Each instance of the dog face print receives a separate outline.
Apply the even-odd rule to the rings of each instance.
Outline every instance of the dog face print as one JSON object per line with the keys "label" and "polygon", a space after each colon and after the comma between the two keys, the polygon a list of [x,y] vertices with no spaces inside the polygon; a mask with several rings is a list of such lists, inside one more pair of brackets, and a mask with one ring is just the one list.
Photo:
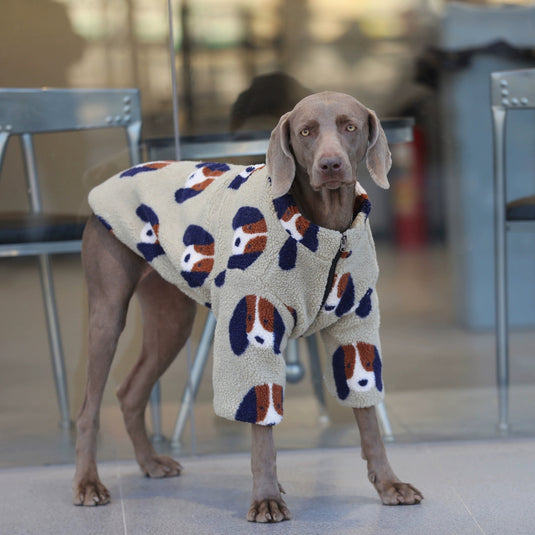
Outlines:
{"label": "dog face print", "polygon": [[251,207],[242,207],[238,211],[233,219],[232,225],[234,232],[233,237],[232,254],[229,258],[228,263],[228,269],[236,268],[244,270],[257,260],[264,250],[267,243],[267,224],[261,212],[257,208]]}
{"label": "dog face print", "polygon": [[189,199],[194,197],[201,193],[215,180],[230,169],[229,164],[208,162],[206,163],[200,163],[196,165],[196,170],[186,179],[185,187],[177,190],[175,194],[175,198],[176,202],[181,204]]}
{"label": "dog face print", "polygon": [[239,301],[234,311],[229,324],[229,334],[231,347],[234,353],[239,356],[243,354],[250,345],[259,348],[271,350],[276,354],[281,354],[281,344],[285,331],[284,323],[280,314],[273,304],[266,299],[252,295],[247,295]]}
{"label": "dog face print", "polygon": [[324,305],[324,311],[334,313],[338,318],[350,312],[355,303],[355,290],[353,280],[349,273],[346,273],[340,276],[335,275],[332,288]]}
{"label": "dog face print", "polygon": [[230,189],[238,190],[251,176],[256,170],[261,169],[266,166],[264,164],[256,164],[258,165],[247,166],[243,171],[239,173],[229,185]]}
{"label": "dog face print", "polygon": [[170,161],[156,161],[138,165],[128,169],[124,171],[120,174],[120,178],[129,177],[135,176],[140,173],[144,173],[158,170],[164,168],[174,162]]}
{"label": "dog face print", "polygon": [[303,217],[291,195],[288,194],[273,200],[273,203],[278,217],[283,227],[290,236],[284,244],[279,252],[279,267],[284,270],[290,270],[295,268],[298,254],[297,243],[300,243],[315,253],[319,245],[318,238],[319,227]]}
{"label": "dog face print", "polygon": [[333,372],[338,396],[341,400],[345,400],[349,395],[350,391],[361,392],[366,392],[374,388],[382,392],[383,387],[381,373],[382,365],[379,353],[377,347],[372,344],[361,342],[356,344],[339,346],[333,355],[332,360]]}
{"label": "dog face print", "polygon": [[300,242],[312,251],[316,251],[318,246],[318,241],[317,236],[319,228],[303,216],[299,211],[291,196],[287,195],[282,198],[285,202],[276,203],[277,212],[280,220],[283,226],[293,239]]}
{"label": "dog face print", "polygon": [[194,288],[202,286],[212,270],[214,263],[215,246],[214,239],[211,234],[201,227],[197,225],[189,225],[186,230],[183,237],[183,243],[186,246],[181,258],[181,274],[188,283],[190,287]]}
{"label": "dog face print", "polygon": [[276,425],[282,421],[283,413],[283,387],[277,384],[264,384],[253,387],[249,391],[244,397],[237,411],[235,418],[236,420],[261,425]]}
{"label": "dog face print", "polygon": [[147,261],[150,262],[156,257],[165,253],[159,241],[158,233],[159,231],[159,220],[157,214],[148,206],[142,203],[136,210],[136,215],[145,223],[140,233],[140,241],[137,245],[138,249]]}
{"label": "dog face print", "polygon": [[370,287],[362,297],[360,301],[356,301],[354,283],[350,273],[345,273],[341,276],[335,275],[332,288],[323,307],[324,312],[333,313],[339,318],[347,314],[354,312],[358,317],[363,318],[367,317],[370,313],[372,308],[372,303],[371,296],[373,291]]}

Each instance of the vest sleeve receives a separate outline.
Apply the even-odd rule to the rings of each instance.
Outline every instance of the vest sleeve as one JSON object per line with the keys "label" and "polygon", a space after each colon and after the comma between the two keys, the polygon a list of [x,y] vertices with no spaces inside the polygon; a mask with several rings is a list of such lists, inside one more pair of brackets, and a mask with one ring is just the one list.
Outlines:
{"label": "vest sleeve", "polygon": [[291,311],[272,296],[260,293],[241,295],[223,289],[213,303],[217,320],[214,343],[214,363],[213,372],[214,406],[216,414],[227,419],[265,425],[274,425],[281,422],[283,414],[283,402],[286,373],[286,367],[283,355],[289,334],[295,325]]}
{"label": "vest sleeve", "polygon": [[382,379],[382,364],[380,343],[378,334],[379,320],[378,299],[374,290],[370,289],[360,299],[359,306],[331,326],[321,331],[322,339],[324,343],[327,355],[327,362],[324,377],[327,388],[332,395],[343,405],[355,408],[362,408],[376,405],[384,399],[384,387]]}

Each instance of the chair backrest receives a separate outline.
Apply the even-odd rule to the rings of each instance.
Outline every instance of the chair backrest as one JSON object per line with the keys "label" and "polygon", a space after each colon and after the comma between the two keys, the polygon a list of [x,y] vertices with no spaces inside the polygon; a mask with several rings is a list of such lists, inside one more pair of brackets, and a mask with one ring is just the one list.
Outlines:
{"label": "chair backrest", "polygon": [[528,198],[524,199],[526,206],[518,206],[508,205],[506,210],[507,195],[506,173],[506,119],[509,111],[535,110],[535,68],[493,72],[490,76],[491,88],[491,105],[493,124],[493,143],[494,179],[496,236],[502,241],[495,246],[504,255],[503,230],[531,231],[535,230],[535,223],[533,202]]}
{"label": "chair backrest", "polygon": [[[269,143],[271,131],[257,131],[184,136],[180,138],[180,151],[181,159],[202,160],[220,159],[224,161],[235,158],[254,156],[265,156]],[[413,135],[414,119],[409,117],[388,119],[382,121],[382,125],[389,143],[407,143],[413,141]],[[143,140],[150,160],[175,158],[174,138],[157,138]]]}
{"label": "chair backrest", "polygon": [[126,130],[132,165],[140,162],[139,150],[141,131],[141,116],[139,89],[38,89],[0,88],[0,169],[9,137],[13,135],[21,135],[22,147],[26,170],[26,177],[32,213],[42,212],[42,204],[32,139],[33,134],[54,132],[83,130],[100,128],[121,127]]}
{"label": "chair backrest", "polygon": [[65,253],[80,252],[82,234],[84,223],[68,217],[64,219],[43,215],[43,209],[33,141],[34,134],[107,128],[125,128],[131,164],[140,164],[141,112],[139,89],[17,89],[0,88],[0,169],[10,136],[20,136],[25,168],[25,176],[30,204],[30,215],[2,218],[0,228],[0,257],[54,253]]}
{"label": "chair backrest", "polygon": [[491,73],[491,104],[493,108],[502,109],[506,111],[514,109],[535,109],[535,69],[521,69],[519,70],[505,71],[495,72]]}

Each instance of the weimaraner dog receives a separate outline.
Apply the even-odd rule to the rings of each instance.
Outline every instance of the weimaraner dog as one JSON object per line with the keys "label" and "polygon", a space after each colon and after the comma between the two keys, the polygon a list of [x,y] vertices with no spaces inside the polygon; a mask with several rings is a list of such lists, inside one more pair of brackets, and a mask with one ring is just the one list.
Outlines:
{"label": "weimaraner dog", "polygon": [[[153,385],[169,366],[190,335],[197,304],[175,285],[165,280],[147,260],[122,243],[97,217],[91,216],[83,237],[82,259],[87,282],[89,307],[89,346],[88,375],[85,396],[77,421],[76,468],[73,487],[75,505],[103,505],[110,501],[109,492],[100,480],[95,459],[100,406],[105,385],[120,334],[124,327],[128,304],[133,294],[138,293],[144,319],[143,342],[140,358],[117,391],[126,427],[133,444],[137,461],[143,473],[151,477],[179,476],[182,468],[176,460],[156,453],[147,435],[144,414]],[[365,159],[372,178],[383,188],[389,188],[386,174],[390,168],[391,160],[384,133],[375,114],[349,95],[325,92],[306,97],[282,117],[271,135],[266,164],[273,198],[289,191],[301,215],[318,227],[343,234],[351,227],[355,218],[356,191],[362,191],[357,182],[357,164]],[[252,424],[252,444],[251,461],[253,480],[252,500],[246,520],[260,522],[279,522],[290,518],[290,513],[281,495],[283,491],[278,481],[272,425]],[[362,458],[367,461],[368,476],[384,505],[419,504],[424,496],[412,485],[401,482],[390,467],[380,433],[374,405],[370,406],[351,405],[361,436]],[[342,356],[342,376],[349,358]],[[355,314],[364,316],[363,306],[359,306]],[[360,273],[352,273],[356,281]],[[365,380],[359,383],[364,390]]]}

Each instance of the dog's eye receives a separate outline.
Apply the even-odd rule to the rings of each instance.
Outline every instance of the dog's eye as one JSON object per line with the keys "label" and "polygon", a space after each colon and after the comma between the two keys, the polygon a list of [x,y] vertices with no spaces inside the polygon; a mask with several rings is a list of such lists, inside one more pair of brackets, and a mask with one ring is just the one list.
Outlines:
{"label": "dog's eye", "polygon": [[346,131],[351,132],[355,132],[357,129],[356,125],[350,124],[346,126]]}
{"label": "dog's eye", "polygon": [[310,130],[308,128],[304,128],[304,129],[300,131],[300,135],[303,135],[301,136],[306,137],[310,135]]}

